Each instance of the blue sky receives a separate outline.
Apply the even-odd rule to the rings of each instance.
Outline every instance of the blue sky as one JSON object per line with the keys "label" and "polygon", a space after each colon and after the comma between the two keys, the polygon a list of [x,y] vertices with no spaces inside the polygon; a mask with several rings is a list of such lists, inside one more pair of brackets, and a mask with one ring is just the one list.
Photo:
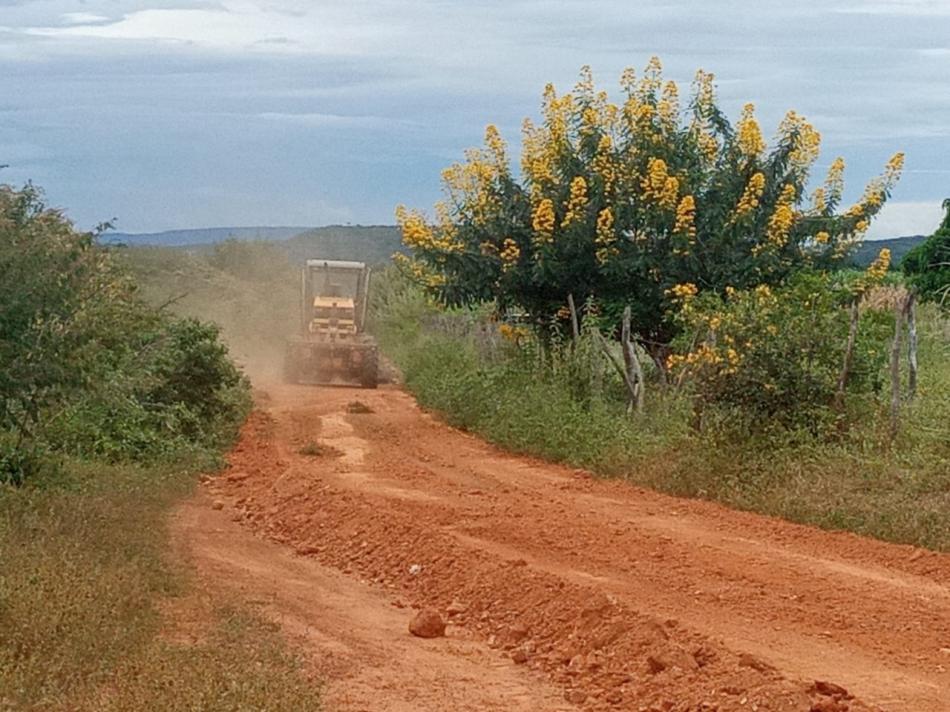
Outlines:
{"label": "blue sky", "polygon": [[481,140],[485,124],[495,123],[516,147],[523,117],[536,115],[545,82],[569,89],[583,64],[592,65],[598,84],[613,92],[624,66],[642,67],[653,53],[662,57],[666,75],[687,85],[698,67],[715,73],[722,105],[735,117],[744,101],[753,101],[768,136],[790,107],[806,115],[824,136],[819,172],[838,154],[847,160],[848,197],[856,197],[896,149],[907,152],[905,175],[870,234],[871,238],[932,231],[940,219],[940,201],[950,195],[950,0],[649,1],[611,0],[415,0],[224,0],[216,2],[85,0],[0,0],[0,165],[0,181],[18,184],[32,178],[84,228],[114,217],[120,230],[131,232],[218,225],[392,223],[396,203],[428,208],[439,195],[439,171]]}

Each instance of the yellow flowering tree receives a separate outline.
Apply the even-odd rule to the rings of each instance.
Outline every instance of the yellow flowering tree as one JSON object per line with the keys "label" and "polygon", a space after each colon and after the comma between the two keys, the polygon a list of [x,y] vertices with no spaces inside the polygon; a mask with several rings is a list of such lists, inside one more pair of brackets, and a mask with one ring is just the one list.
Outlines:
{"label": "yellow flowering tree", "polygon": [[806,195],[811,170],[819,155],[820,134],[801,116],[789,111],[768,145],[749,103],[733,125],[717,106],[712,74],[698,72],[685,108],[676,82],[663,80],[659,59],[652,59],[640,78],[630,69],[621,78],[622,102],[615,103],[595,87],[589,69],[584,68],[576,88],[560,96],[550,84],[544,90],[540,122],[524,121],[520,173],[513,172],[506,145],[495,127],[488,126],[484,148],[467,151],[465,160],[443,171],[444,197],[432,217],[400,207],[397,214],[410,255],[399,258],[405,267],[449,305],[495,300],[501,308],[515,307],[527,312],[539,326],[560,318],[569,294],[577,304],[596,300],[608,322],[616,322],[625,305],[633,307],[633,330],[658,355],[678,329],[670,316],[679,284],[704,292],[779,283],[802,266],[826,267],[844,259],[884,203],[900,173],[903,157],[897,153],[854,206],[841,210],[844,162],[836,158],[821,185]]}

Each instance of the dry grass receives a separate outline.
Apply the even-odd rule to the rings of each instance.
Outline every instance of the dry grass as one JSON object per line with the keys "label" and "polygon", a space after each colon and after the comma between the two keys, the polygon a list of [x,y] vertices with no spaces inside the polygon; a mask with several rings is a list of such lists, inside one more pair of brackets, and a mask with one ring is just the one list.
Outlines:
{"label": "dry grass", "polygon": [[71,464],[66,480],[23,489],[0,488],[0,710],[308,710],[319,708],[317,688],[305,677],[273,626],[231,601],[218,601],[201,641],[187,642],[163,634],[162,608],[190,591],[188,573],[169,562],[166,520],[169,509],[193,488],[194,476],[186,471]]}

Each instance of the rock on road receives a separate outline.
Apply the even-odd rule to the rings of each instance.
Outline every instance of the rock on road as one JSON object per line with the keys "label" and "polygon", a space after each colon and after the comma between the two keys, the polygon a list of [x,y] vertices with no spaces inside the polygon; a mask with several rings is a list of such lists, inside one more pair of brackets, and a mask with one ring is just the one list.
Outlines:
{"label": "rock on road", "polygon": [[[425,414],[406,393],[390,386],[376,391],[277,385],[267,388],[229,459],[229,468],[179,512],[174,529],[187,544],[200,571],[268,601],[267,609],[302,646],[325,681],[330,709],[377,710],[757,710],[950,712],[950,556],[811,528],[697,501],[673,498],[549,463],[506,454]],[[406,627],[415,610],[434,607],[449,623],[445,638],[422,640],[409,635]],[[373,412],[349,412],[357,399]]]}

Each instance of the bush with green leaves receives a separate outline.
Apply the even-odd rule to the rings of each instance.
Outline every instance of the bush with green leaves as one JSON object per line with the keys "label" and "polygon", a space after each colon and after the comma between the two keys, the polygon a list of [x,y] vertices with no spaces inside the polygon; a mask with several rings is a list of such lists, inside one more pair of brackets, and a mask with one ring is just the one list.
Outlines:
{"label": "bush with green leaves", "polygon": [[43,452],[55,451],[114,459],[146,459],[179,451],[218,445],[223,434],[233,428],[248,406],[248,384],[229,359],[215,326],[176,318],[139,300],[133,279],[96,240],[96,234],[77,231],[61,212],[45,206],[40,192],[31,186],[19,190],[0,186],[0,318],[0,431],[9,445],[0,459],[0,480],[21,481],[37,468]]}
{"label": "bush with green leaves", "polygon": [[[682,292],[677,317],[683,331],[668,362],[680,383],[694,390],[700,406],[715,405],[736,409],[731,413],[764,424],[803,427],[817,434],[835,422],[838,415],[834,409],[849,333],[849,307],[873,278],[865,274],[853,275],[803,272],[794,276],[785,286],[773,289],[765,285],[749,290],[728,290],[725,297]],[[850,393],[868,395],[881,390],[889,335],[894,333],[890,315],[870,310],[862,310],[846,384]]]}
{"label": "bush with green leaves", "polygon": [[908,279],[909,284],[915,289],[924,300],[933,301],[950,308],[950,198],[942,202],[946,214],[940,226],[935,233],[922,244],[917,246],[906,255],[902,263],[902,268]]}

